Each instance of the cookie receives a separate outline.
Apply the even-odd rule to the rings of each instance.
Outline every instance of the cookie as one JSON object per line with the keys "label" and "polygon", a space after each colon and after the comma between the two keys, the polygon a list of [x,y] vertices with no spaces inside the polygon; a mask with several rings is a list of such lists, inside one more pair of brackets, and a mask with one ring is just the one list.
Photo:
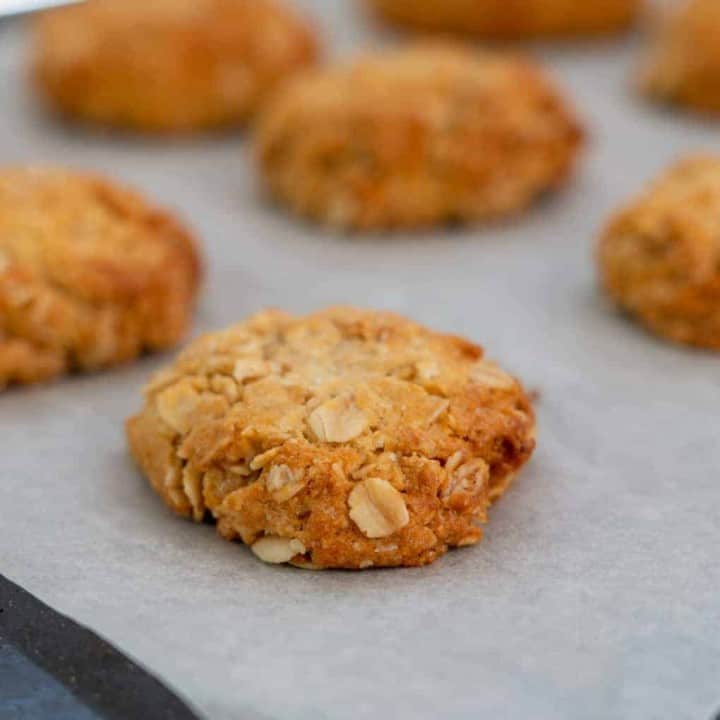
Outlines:
{"label": "cookie", "polygon": [[158,374],[145,389],[145,407],[126,424],[131,453],[157,493],[177,513],[199,521],[212,516],[222,537],[245,542],[262,561],[312,568],[357,568],[430,564],[450,547],[477,544],[489,504],[501,495],[534,450],[534,413],[519,382],[485,359],[481,348],[459,337],[438,334],[393,313],[335,307],[300,318],[278,311],[264,311],[229,329],[202,337],[188,347],[172,366]]}
{"label": "cookie", "polygon": [[670,169],[639,198],[611,220],[601,239],[599,258],[601,277],[606,290],[619,306],[657,335],[676,342],[720,350],[720,186],[720,158],[704,156],[685,159]]}
{"label": "cookie", "polygon": [[720,31],[720,4],[715,0],[693,0],[683,4],[661,22],[650,53],[641,73],[641,89],[652,98],[701,112],[720,113]]}
{"label": "cookie", "polygon": [[294,81],[270,103],[259,120],[256,138],[259,171],[272,195],[297,213],[333,226],[362,230],[418,227],[453,221],[475,221],[516,212],[568,179],[583,135],[577,121],[558,91],[537,65],[520,57],[443,45],[414,47],[363,58],[350,65],[307,73]]}
{"label": "cookie", "polygon": [[472,35],[494,39],[519,39],[526,38],[601,35],[619,32],[631,26],[637,18],[641,0],[604,0],[600,2],[569,0],[452,0],[367,0],[381,18],[399,26],[417,30]]}
{"label": "cookie", "polygon": [[276,0],[89,0],[81,4],[52,11],[38,19],[33,70],[36,84],[51,107],[70,117],[101,125],[147,132],[183,132],[238,125],[249,118],[283,79],[316,60],[316,41],[309,25]]}
{"label": "cookie", "polygon": [[148,204],[141,196],[94,176],[59,169],[39,168],[0,168],[0,385],[40,381],[71,371],[98,369],[135,358],[141,352],[170,347],[180,339],[188,326],[199,273],[199,260],[191,234],[170,215]]}

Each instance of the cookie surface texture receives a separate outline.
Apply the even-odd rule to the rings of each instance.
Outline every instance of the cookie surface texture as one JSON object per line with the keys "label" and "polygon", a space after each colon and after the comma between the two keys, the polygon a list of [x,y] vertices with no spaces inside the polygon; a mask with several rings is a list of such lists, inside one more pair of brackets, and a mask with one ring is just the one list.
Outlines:
{"label": "cookie surface texture", "polygon": [[370,5],[380,17],[399,26],[422,31],[436,31],[484,37],[492,39],[515,39],[549,37],[574,37],[612,34],[626,29],[635,23],[641,4],[640,0],[603,0],[599,2],[579,2],[575,0],[441,0],[369,0]]}
{"label": "cookie surface texture", "polygon": [[256,140],[259,171],[272,196],[296,213],[328,225],[357,230],[411,228],[449,222],[470,222],[515,213],[568,180],[583,136],[579,124],[560,93],[537,65],[520,57],[432,43],[363,58],[349,65],[307,73],[289,84],[260,117]]}
{"label": "cookie surface texture", "polygon": [[168,213],[149,204],[138,194],[95,176],[56,168],[0,168],[0,385],[41,381],[70,371],[99,369],[135,358],[141,352],[167,348],[179,341],[188,328],[200,273],[200,259],[192,235]]}
{"label": "cookie surface texture", "polygon": [[677,342],[720,350],[720,158],[704,156],[684,159],[667,171],[636,200],[612,219],[602,236],[599,254],[600,273],[604,287],[618,305],[656,334]]}
{"label": "cookie surface texture", "polygon": [[641,87],[647,95],[663,102],[680,106],[703,113],[720,114],[720,19],[720,4],[714,0],[692,0],[677,7],[660,23],[648,57],[641,70]]}
{"label": "cookie surface texture", "polygon": [[317,52],[313,30],[305,21],[277,0],[92,0],[46,13],[36,23],[34,74],[37,86],[50,107],[69,117],[98,125],[143,132],[186,132],[239,125],[255,114],[269,93],[292,73],[314,62]]}
{"label": "cookie surface texture", "polygon": [[528,397],[516,380],[483,358],[482,349],[461,338],[436,333],[392,313],[336,307],[298,318],[279,311],[266,311],[224,331],[205,336],[188,347],[171,367],[157,375],[146,389],[144,409],[126,424],[132,454],[155,490],[175,512],[199,521],[210,514],[224,538],[243,540],[264,562],[289,562],[306,568],[354,568],[425,565],[452,547],[477,543],[489,504],[502,494],[534,449],[534,416]]}

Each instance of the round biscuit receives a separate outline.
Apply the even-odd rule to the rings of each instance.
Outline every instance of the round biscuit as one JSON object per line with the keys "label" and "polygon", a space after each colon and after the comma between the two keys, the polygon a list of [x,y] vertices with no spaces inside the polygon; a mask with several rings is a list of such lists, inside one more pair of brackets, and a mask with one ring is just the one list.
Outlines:
{"label": "round biscuit", "polygon": [[598,257],[601,279],[606,290],[619,306],[657,335],[681,343],[720,350],[720,186],[720,159],[708,156],[683,159],[668,170],[636,200],[612,218],[601,237]]}
{"label": "round biscuit", "polygon": [[517,56],[444,45],[422,45],[362,58],[351,64],[307,73],[288,84],[260,116],[256,136],[256,154],[260,174],[271,194],[294,212],[332,226],[362,230],[418,227],[454,221],[476,221],[518,212],[545,193],[564,184],[570,175],[583,136],[578,121],[546,74],[532,62]]}
{"label": "round biscuit", "polygon": [[199,521],[212,516],[222,537],[244,541],[262,561],[316,568],[356,568],[423,565],[432,562],[450,547],[477,544],[489,504],[500,496],[534,450],[534,416],[530,401],[519,382],[485,359],[481,348],[459,337],[437,333],[392,313],[335,306],[300,318],[278,311],[264,311],[237,325],[198,339],[147,385],[144,408],[126,424],[131,453],[155,490],[174,511]]}
{"label": "round biscuit", "polygon": [[50,106],[65,116],[98,125],[148,132],[186,132],[239,125],[255,114],[269,93],[290,75],[315,61],[317,53],[315,35],[307,23],[277,0],[86,0],[86,2],[46,13],[37,21],[33,72],[37,87]]}
{"label": "round biscuit", "polygon": [[0,386],[38,381],[71,371],[97,369],[135,358],[140,352],[172,347],[188,329],[200,271],[200,263],[193,236],[173,216],[147,203],[140,195],[93,175],[52,168],[14,167],[0,169]]}

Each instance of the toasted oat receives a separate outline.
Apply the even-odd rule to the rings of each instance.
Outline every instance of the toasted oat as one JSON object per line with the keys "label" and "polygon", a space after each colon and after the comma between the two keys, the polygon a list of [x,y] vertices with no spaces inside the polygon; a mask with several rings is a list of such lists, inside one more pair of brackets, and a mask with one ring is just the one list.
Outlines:
{"label": "toasted oat", "polygon": [[444,502],[457,509],[468,506],[476,506],[478,498],[485,497],[487,492],[490,478],[490,469],[487,463],[479,457],[464,464],[449,469],[449,482],[443,494]]}
{"label": "toasted oat", "polygon": [[471,378],[476,382],[486,387],[501,390],[507,390],[512,388],[515,382],[513,378],[499,368],[493,362],[483,361],[477,364],[471,371]]}
{"label": "toasted oat", "polygon": [[202,474],[195,468],[191,466],[187,466],[183,469],[182,478],[182,488],[192,507],[193,520],[199,521],[203,519],[205,511],[205,507],[202,492]]}
{"label": "toasted oat", "polygon": [[267,476],[266,485],[274,501],[279,502],[284,502],[290,499],[303,489],[306,484],[304,477],[304,472],[292,470],[289,466],[284,464],[271,467]]}
{"label": "toasted oat", "polygon": [[350,401],[344,398],[336,398],[325,403],[313,411],[308,418],[309,425],[315,436],[320,441],[337,443],[346,442],[360,435],[367,425],[367,419],[359,409]]}
{"label": "toasted oat", "polygon": [[262,377],[270,372],[269,364],[264,361],[250,358],[240,358],[234,365],[233,376],[237,381],[241,383],[248,380],[256,379]]}
{"label": "toasted oat", "polygon": [[278,564],[289,562],[292,558],[305,552],[305,548],[299,540],[288,538],[270,536],[266,536],[255,542],[251,547],[254,554],[265,563]]}
{"label": "toasted oat", "polygon": [[349,496],[348,501],[350,510],[349,516],[366,536],[370,538],[379,538],[391,535],[409,523],[409,515],[402,494],[395,489],[389,482],[380,478],[369,478],[355,486]]}

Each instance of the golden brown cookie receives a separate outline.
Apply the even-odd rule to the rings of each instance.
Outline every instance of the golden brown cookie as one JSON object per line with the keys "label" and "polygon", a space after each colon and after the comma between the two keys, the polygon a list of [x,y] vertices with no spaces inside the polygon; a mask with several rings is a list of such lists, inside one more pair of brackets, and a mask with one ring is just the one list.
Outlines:
{"label": "golden brown cookie", "polygon": [[191,235],[172,216],[147,204],[140,196],[96,177],[58,169],[0,168],[0,386],[43,380],[69,371],[97,369],[131,359],[145,350],[163,349],[176,343],[188,327],[199,274],[199,261]]}
{"label": "golden brown cookie", "polygon": [[669,170],[638,199],[612,219],[601,240],[599,256],[600,270],[604,286],[617,304],[655,333],[674,341],[720,350],[720,158],[697,157],[683,160]]}
{"label": "golden brown cookie", "polygon": [[82,4],[48,12],[38,21],[34,65],[36,83],[50,104],[65,115],[98,124],[141,131],[188,131],[236,125],[254,114],[269,92],[288,76],[316,60],[315,36],[305,22],[276,0],[88,0]]}
{"label": "golden brown cookie", "polygon": [[145,408],[126,425],[131,452],[154,488],[174,511],[199,521],[210,513],[224,538],[243,540],[264,561],[318,568],[363,568],[375,566],[412,566],[430,563],[451,547],[478,543],[489,503],[500,496],[534,449],[534,415],[528,398],[518,382],[484,359],[482,349],[462,338],[436,333],[392,313],[336,307],[298,318],[279,311],[266,311],[224,331],[210,334],[191,344],[171,367],[157,375],[145,390]]}
{"label": "golden brown cookie", "polygon": [[413,227],[452,221],[473,221],[511,213],[528,205],[539,196],[565,182],[570,173],[582,138],[578,123],[553,84],[534,63],[518,57],[433,44],[363,58],[351,65],[308,73],[294,81],[271,102],[259,121],[256,146],[260,171],[273,195],[299,214],[346,229],[371,229]]}
{"label": "golden brown cookie", "polygon": [[676,104],[700,111],[720,113],[720,20],[720,2],[716,0],[692,0],[680,6],[661,23],[652,50],[641,75],[641,86],[647,94],[662,101]]}
{"label": "golden brown cookie", "polygon": [[494,39],[515,39],[544,37],[600,35],[622,31],[632,25],[637,17],[642,0],[367,0],[382,18],[397,25],[418,30],[473,35]]}

